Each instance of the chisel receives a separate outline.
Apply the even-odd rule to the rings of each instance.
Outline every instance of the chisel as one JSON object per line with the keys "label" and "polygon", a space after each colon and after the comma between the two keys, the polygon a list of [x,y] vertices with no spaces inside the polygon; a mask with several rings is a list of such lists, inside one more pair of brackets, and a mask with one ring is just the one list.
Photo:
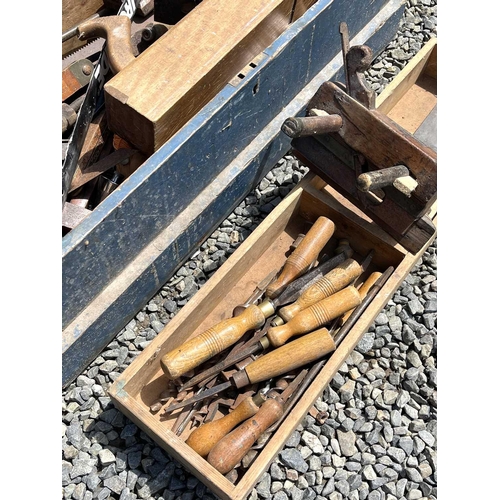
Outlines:
{"label": "chisel", "polygon": [[[240,315],[225,320],[210,328],[201,334],[189,340],[177,348],[172,350],[161,358],[160,364],[165,374],[171,379],[176,379],[191,370],[238,341],[247,331],[263,326],[265,320],[276,311],[271,301],[265,301],[259,305],[251,304]],[[320,216],[294,251],[286,261],[280,276],[266,289],[266,294],[270,287],[274,290],[273,295],[277,295],[293,280],[305,272],[316,260],[319,253],[330,239],[334,231],[335,226],[333,222],[325,217]]]}
{"label": "chisel", "polygon": [[272,351],[252,362],[243,369],[233,374],[230,379],[187,400],[171,405],[164,410],[166,414],[193,403],[220,393],[231,387],[241,388],[247,385],[263,381],[283,374],[317,359],[331,352],[336,348],[349,332],[353,325],[370,304],[387,280],[393,271],[394,267],[389,267],[382,275],[378,276],[376,282],[370,286],[369,291],[363,290],[365,296],[359,305],[351,312],[352,307],[347,307],[344,312],[350,312],[349,317],[340,329],[333,331],[326,328],[320,328],[305,335]]}
{"label": "chisel", "polygon": [[301,242],[287,260],[280,275],[266,290],[266,295],[270,298],[274,298],[281,293],[288,284],[295,279],[306,272],[311,264],[315,262],[320,252],[334,233],[335,227],[334,223],[326,217],[320,216],[307,233]]}
{"label": "chisel", "polygon": [[306,289],[295,302],[280,309],[278,314],[284,321],[289,322],[295,315],[301,311],[325,298],[334,294],[347,286],[356,278],[362,274],[362,268],[358,262],[353,259],[348,259]]}
{"label": "chisel", "polygon": [[235,429],[218,441],[208,454],[207,461],[217,470],[221,473],[225,474],[235,467],[243,458],[253,445],[266,430],[283,416],[284,412],[284,408],[287,401],[297,389],[303,381],[309,370],[303,369],[294,380],[281,394],[277,394],[273,397],[269,397],[262,405],[256,414],[241,424]]}
{"label": "chisel", "polygon": [[202,457],[206,457],[218,441],[219,441],[240,423],[256,414],[261,406],[267,399],[263,392],[258,392],[255,396],[244,399],[232,412],[217,420],[202,425],[192,432],[186,441],[186,444]]}

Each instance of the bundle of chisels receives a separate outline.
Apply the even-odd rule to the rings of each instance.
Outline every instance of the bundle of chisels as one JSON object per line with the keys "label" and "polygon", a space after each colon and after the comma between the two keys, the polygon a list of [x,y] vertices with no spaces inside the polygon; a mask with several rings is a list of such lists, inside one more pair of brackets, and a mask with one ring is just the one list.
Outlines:
{"label": "bundle of chisels", "polygon": [[[368,306],[392,273],[392,267],[382,272],[369,270],[374,253],[370,251],[358,261],[353,258],[353,250],[346,239],[334,240],[335,223],[321,215],[306,233],[299,235],[281,269],[265,278],[245,302],[234,309],[231,316],[164,355],[159,362],[170,386],[149,409],[163,420],[175,420],[171,430],[180,436],[189,424],[192,430],[185,442],[220,472],[232,480],[238,479],[238,468],[247,466],[308,387],[327,359],[349,332],[352,326]],[[330,248],[331,256],[324,252],[325,248]]]}

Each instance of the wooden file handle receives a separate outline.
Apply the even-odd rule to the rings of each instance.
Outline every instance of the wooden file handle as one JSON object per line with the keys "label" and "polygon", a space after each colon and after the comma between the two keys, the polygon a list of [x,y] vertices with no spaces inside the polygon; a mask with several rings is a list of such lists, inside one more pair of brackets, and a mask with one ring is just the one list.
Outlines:
{"label": "wooden file handle", "polygon": [[362,273],[362,268],[356,260],[352,259],[348,259],[342,263],[319,280],[303,292],[296,302],[280,309],[278,313],[281,318],[286,322],[290,321],[297,313],[327,297],[339,291],[348,285]]}
{"label": "wooden file handle", "polygon": [[266,296],[272,299],[279,295],[288,284],[306,271],[312,263],[314,263],[323,248],[333,235],[335,228],[335,224],[329,219],[321,215],[307,233],[292,254],[289,256],[279,277],[266,288]]}
{"label": "wooden file handle", "polygon": [[251,304],[240,315],[225,320],[210,328],[201,334],[189,340],[176,349],[174,349],[162,357],[160,363],[164,372],[169,378],[174,379],[179,377],[230,346],[240,339],[248,330],[260,327],[265,323],[266,317],[262,311],[257,305]]}
{"label": "wooden file handle", "polygon": [[251,396],[241,402],[232,412],[219,419],[202,425],[191,433],[185,443],[201,456],[206,457],[214,446],[219,441],[240,423],[254,415],[258,412],[260,405],[256,404]]}
{"label": "wooden file handle", "polygon": [[[382,274],[381,272],[373,272],[365,281],[358,290],[362,301],[366,296],[368,292]],[[355,308],[353,308],[345,313],[340,320],[338,327],[342,327],[353,312]]]}
{"label": "wooden file handle", "polygon": [[351,309],[359,305],[361,301],[360,295],[357,289],[351,285],[305,309],[292,318],[289,322],[284,325],[270,328],[267,335],[270,342],[274,347],[282,346],[290,337],[310,332],[321,327]]}
{"label": "wooden file handle", "polygon": [[316,360],[329,353],[334,351],[336,347],[335,341],[327,328],[322,328],[301,337],[274,350],[252,362],[241,371],[236,372],[233,377],[236,387],[240,388],[250,384],[259,382],[282,375]]}
{"label": "wooden file handle", "polygon": [[225,474],[234,468],[246,454],[261,435],[275,422],[283,415],[283,405],[275,399],[269,398],[263,404],[257,413],[236,428],[218,442],[212,449],[208,455],[207,460],[212,466],[222,474]]}

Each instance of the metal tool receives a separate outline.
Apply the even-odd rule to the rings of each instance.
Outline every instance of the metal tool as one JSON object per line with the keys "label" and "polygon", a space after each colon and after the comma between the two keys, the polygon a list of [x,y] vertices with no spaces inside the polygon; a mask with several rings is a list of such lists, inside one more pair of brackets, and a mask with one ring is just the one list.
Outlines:
{"label": "metal tool", "polygon": [[320,216],[307,233],[301,242],[287,260],[280,275],[266,290],[266,296],[272,299],[281,293],[288,284],[298,277],[306,272],[311,264],[316,260],[320,252],[334,233],[335,227],[334,223],[326,217]]}
{"label": "metal tool", "polygon": [[[163,356],[160,361],[161,366],[165,374],[172,379],[177,378],[211,358],[236,342],[248,331],[263,326],[267,318],[275,313],[275,307],[271,301],[265,301],[258,305],[252,304],[248,306],[242,314],[225,320],[212,327]],[[335,226],[333,222],[326,217],[321,216],[315,222],[302,241],[286,261],[283,270],[276,280],[271,283],[266,290],[266,295],[278,296],[291,281],[307,271],[308,267],[315,262],[320,252],[332,236]]]}
{"label": "metal tool", "polygon": [[255,396],[244,399],[233,411],[219,419],[213,421],[206,424],[203,424],[192,432],[185,443],[202,457],[206,457],[218,441],[219,441],[240,423],[256,414],[267,398],[264,391],[259,391]]}
{"label": "metal tool", "polygon": [[[67,152],[62,167],[62,207],[64,207],[72,180],[76,170],[79,158],[88,128],[96,110],[98,109],[98,101],[103,99],[102,92],[110,66],[105,50],[103,49],[90,78],[84,101],[80,109],[70,138],[68,142]],[[124,0],[118,12],[118,16],[126,16],[129,20],[134,16],[136,9],[135,0]]]}
{"label": "metal tool", "polygon": [[363,289],[364,297],[356,308],[346,310],[344,314],[349,314],[342,327],[335,330],[324,328],[314,331],[276,349],[252,362],[242,370],[234,374],[229,381],[222,383],[187,400],[170,406],[165,409],[165,413],[170,413],[189,404],[222,392],[232,386],[240,388],[252,383],[257,383],[272,377],[276,377],[319,358],[333,351],[342,341],[349,332],[353,325],[370,304],[395,269],[391,266],[379,276],[374,284],[370,285],[369,290]]}
{"label": "metal tool", "polygon": [[[305,290],[312,286],[333,268],[334,269],[345,261],[347,257],[352,255],[352,250],[346,240],[341,240],[337,249],[339,254],[326,261],[291,283],[278,297],[272,300],[266,298],[265,301],[270,302],[275,310],[280,306],[288,304],[297,300]],[[242,345],[240,349],[228,355],[225,359],[197,375],[181,385],[180,390],[189,388],[208,380],[222,371],[226,368],[235,364],[253,354],[266,350],[270,344],[268,338],[265,336],[274,320],[272,318],[268,318],[265,324],[249,341]]]}
{"label": "metal tool", "polygon": [[226,474],[237,465],[263,433],[283,415],[285,404],[290,397],[301,383],[307,374],[307,370],[302,370],[288,386],[279,394],[276,390],[274,395],[266,400],[254,415],[217,442],[210,451],[207,457],[207,461],[222,474]]}

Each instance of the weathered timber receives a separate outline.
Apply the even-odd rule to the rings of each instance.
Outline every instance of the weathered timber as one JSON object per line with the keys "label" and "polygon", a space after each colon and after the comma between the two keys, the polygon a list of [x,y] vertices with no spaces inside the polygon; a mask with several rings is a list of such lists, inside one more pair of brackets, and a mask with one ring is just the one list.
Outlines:
{"label": "weathered timber", "polygon": [[105,99],[110,129],[147,154],[152,154],[220,91],[228,81],[265,48],[271,44],[288,26],[293,4],[293,0],[247,0],[243,6],[238,2],[227,2],[223,0],[212,0],[199,5],[122,71],[105,84]]}

